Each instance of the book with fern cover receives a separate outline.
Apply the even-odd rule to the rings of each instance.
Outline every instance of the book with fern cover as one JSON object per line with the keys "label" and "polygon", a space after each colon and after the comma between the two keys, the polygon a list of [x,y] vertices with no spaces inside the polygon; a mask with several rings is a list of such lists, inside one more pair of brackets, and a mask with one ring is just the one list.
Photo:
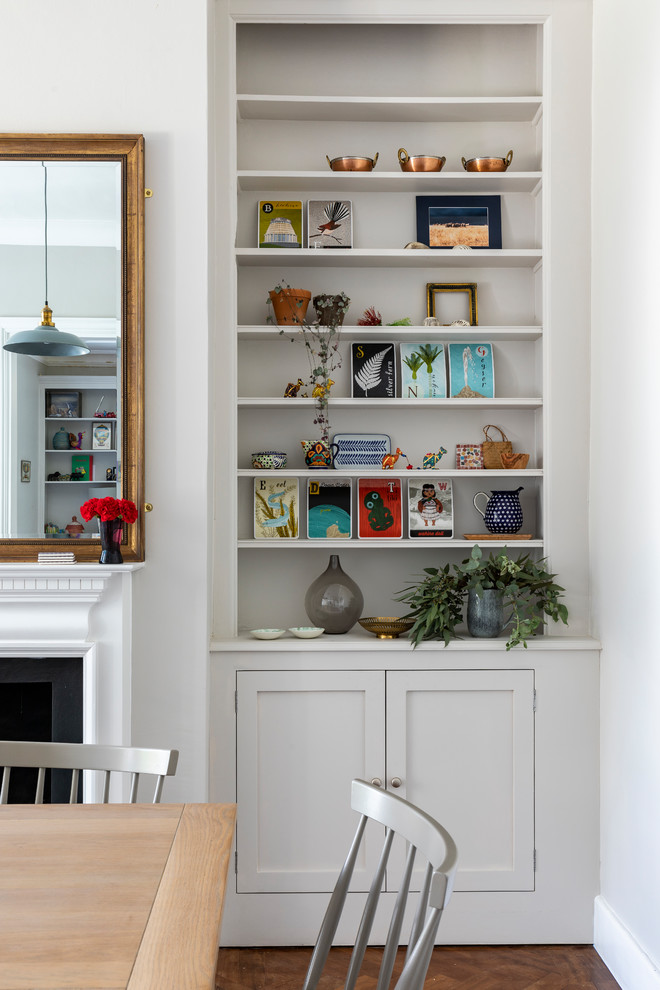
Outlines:
{"label": "book with fern cover", "polygon": [[445,347],[441,342],[428,341],[423,343],[406,342],[400,344],[401,378],[401,394],[403,398],[445,398],[447,394],[446,381]]}
{"label": "book with fern cover", "polygon": [[351,369],[352,397],[369,398],[392,398],[396,396],[396,374],[395,347],[393,343],[383,342],[374,342],[364,343],[356,342],[351,345]]}

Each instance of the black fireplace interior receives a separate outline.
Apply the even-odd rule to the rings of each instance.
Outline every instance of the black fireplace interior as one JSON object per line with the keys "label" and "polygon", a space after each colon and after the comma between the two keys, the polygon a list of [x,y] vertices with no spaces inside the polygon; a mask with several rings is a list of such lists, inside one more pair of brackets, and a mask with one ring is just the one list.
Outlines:
{"label": "black fireplace interior", "polygon": [[[0,659],[0,739],[66,742],[83,742],[83,663],[81,657],[71,658],[14,658]],[[15,768],[10,772],[9,803],[33,803],[37,770]],[[43,802],[54,803],[69,801],[70,772],[62,771],[47,771]]]}

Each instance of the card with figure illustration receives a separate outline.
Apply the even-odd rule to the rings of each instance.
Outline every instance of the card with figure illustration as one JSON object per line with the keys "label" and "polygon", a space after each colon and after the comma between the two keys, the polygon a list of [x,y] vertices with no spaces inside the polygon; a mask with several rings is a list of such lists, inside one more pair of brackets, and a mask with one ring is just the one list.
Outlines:
{"label": "card with figure illustration", "polygon": [[451,539],[454,531],[453,516],[453,493],[451,480],[434,477],[433,478],[411,479],[408,483],[408,515],[409,537],[428,539],[438,538]]}
{"label": "card with figure illustration", "polygon": [[365,539],[369,538],[380,539],[397,539],[402,537],[402,484],[399,478],[358,478],[358,537]]}
{"label": "card with figure illustration", "polygon": [[352,201],[309,200],[307,208],[307,239],[309,248],[347,249],[352,247]]}
{"label": "card with figure illustration", "polygon": [[258,247],[270,249],[286,248],[293,249],[303,247],[303,206],[302,201],[271,201],[260,201],[258,205]]}
{"label": "card with figure illustration", "polygon": [[288,478],[276,479],[272,477],[255,477],[254,482],[254,539],[294,539],[299,537],[299,484],[297,478]]}
{"label": "card with figure illustration", "polygon": [[470,398],[495,398],[493,353],[491,345],[484,343],[450,343],[448,347],[449,357],[449,397]]}
{"label": "card with figure illustration", "polygon": [[358,343],[351,344],[351,369],[352,397],[369,398],[385,397],[392,398],[396,396],[396,376],[395,347],[394,343],[380,342]]}
{"label": "card with figure illustration", "polygon": [[440,342],[429,341],[424,343],[405,342],[400,344],[401,376],[401,397],[406,398],[443,398],[447,397],[446,382],[445,351],[444,345]]}
{"label": "card with figure illustration", "polygon": [[352,488],[350,479],[341,479],[323,480],[309,479],[307,487],[307,534],[309,539],[350,539],[352,535],[351,513]]}

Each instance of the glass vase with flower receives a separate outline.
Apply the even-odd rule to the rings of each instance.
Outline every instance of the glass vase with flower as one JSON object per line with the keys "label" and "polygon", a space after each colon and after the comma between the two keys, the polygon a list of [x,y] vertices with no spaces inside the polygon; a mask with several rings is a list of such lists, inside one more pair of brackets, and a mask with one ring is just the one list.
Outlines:
{"label": "glass vase with flower", "polygon": [[102,548],[99,563],[104,564],[123,564],[121,546],[125,524],[133,524],[137,519],[138,514],[136,504],[129,500],[108,496],[101,498],[93,498],[88,500],[80,506],[81,516],[88,522],[95,518],[99,519],[100,540]]}

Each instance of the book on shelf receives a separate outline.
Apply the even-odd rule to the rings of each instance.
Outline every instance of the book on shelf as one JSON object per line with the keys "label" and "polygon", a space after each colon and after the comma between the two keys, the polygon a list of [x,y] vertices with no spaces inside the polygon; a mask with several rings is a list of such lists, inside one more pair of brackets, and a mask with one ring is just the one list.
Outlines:
{"label": "book on shelf", "polygon": [[423,343],[406,342],[399,345],[401,368],[401,397],[406,398],[443,398],[447,396],[445,350],[443,343],[430,341]]}
{"label": "book on shelf", "polygon": [[451,479],[433,478],[410,479],[408,483],[408,522],[410,538],[435,538],[452,539],[454,530],[453,513],[453,491]]}
{"label": "book on shelf", "polygon": [[399,478],[358,478],[358,537],[365,539],[397,539],[402,537],[402,484]]}
{"label": "book on shelf", "polygon": [[299,514],[298,479],[293,478],[255,477],[254,482],[254,539],[297,539],[299,534]]}
{"label": "book on shelf", "polygon": [[293,249],[303,247],[303,206],[302,201],[280,201],[271,200],[258,202],[258,247],[266,249],[280,249],[284,248]]}
{"label": "book on shelf", "polygon": [[352,247],[352,201],[309,200],[307,206],[307,244],[308,248],[337,249],[347,249]]}
{"label": "book on shelf", "polygon": [[367,398],[387,397],[392,398],[396,396],[396,374],[395,347],[394,343],[382,342],[356,342],[351,345],[351,371],[352,397]]}
{"label": "book on shelf", "polygon": [[89,481],[93,480],[93,456],[85,454],[72,454],[71,474],[75,473],[81,475],[80,480]]}
{"label": "book on shelf", "polygon": [[493,354],[491,345],[483,343],[450,343],[448,347],[449,363],[449,393],[451,397],[466,398],[493,398],[495,394]]}
{"label": "book on shelf", "polygon": [[352,535],[352,520],[351,516],[352,500],[352,488],[350,479],[327,479],[309,479],[307,485],[307,536],[312,539],[350,539]]}

